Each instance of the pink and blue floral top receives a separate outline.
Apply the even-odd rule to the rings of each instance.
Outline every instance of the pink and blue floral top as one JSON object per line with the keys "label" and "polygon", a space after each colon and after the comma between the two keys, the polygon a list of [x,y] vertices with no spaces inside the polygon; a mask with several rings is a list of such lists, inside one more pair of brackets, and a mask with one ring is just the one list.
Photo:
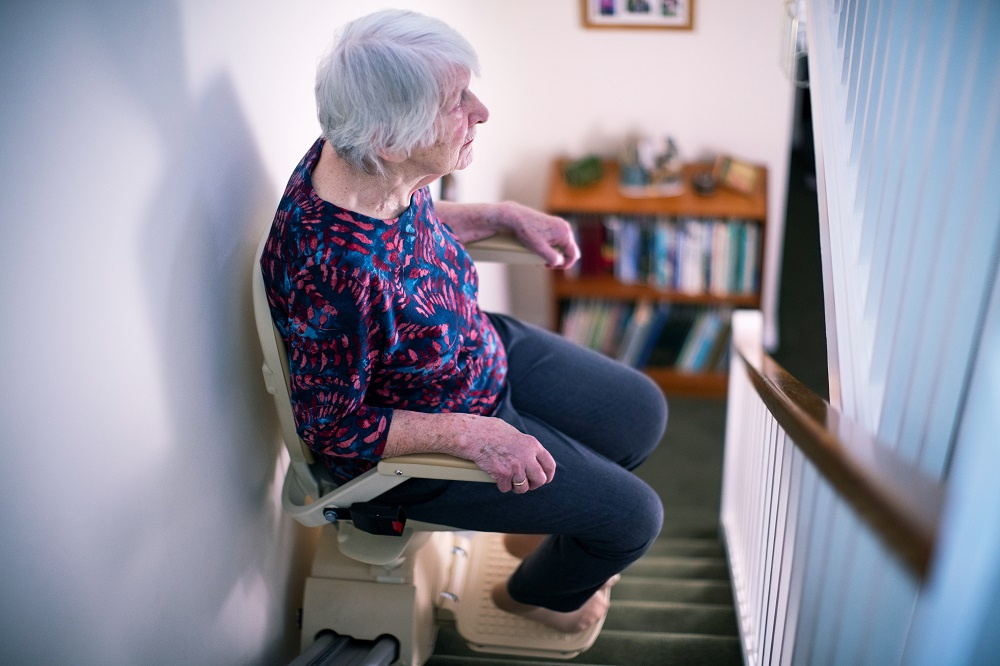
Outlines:
{"label": "pink and blue floral top", "polygon": [[506,354],[494,328],[478,304],[478,276],[472,260],[450,229],[436,217],[428,187],[414,193],[408,209],[396,219],[379,220],[351,212],[318,198],[310,179],[325,140],[321,138],[315,143],[293,172],[280,203],[260,262],[272,316],[286,343],[289,357],[291,398],[299,434],[339,479],[347,480],[370,468],[381,458],[394,409],[428,412],[461,412],[490,415],[497,404],[507,373]]}

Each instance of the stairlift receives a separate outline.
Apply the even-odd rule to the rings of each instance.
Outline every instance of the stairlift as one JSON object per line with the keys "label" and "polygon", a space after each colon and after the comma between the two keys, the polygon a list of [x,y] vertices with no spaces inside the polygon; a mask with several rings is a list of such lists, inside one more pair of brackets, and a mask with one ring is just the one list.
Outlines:
{"label": "stairlift", "polygon": [[[373,510],[368,502],[411,477],[473,482],[495,482],[470,461],[439,454],[418,454],[380,460],[376,468],[338,487],[298,436],[289,398],[288,361],[283,341],[272,323],[259,264],[268,233],[266,229],[254,254],[252,287],[255,318],[264,358],[262,370],[267,390],[272,394],[290,461],[282,491],[283,509],[303,525],[321,529],[318,546],[305,587],[302,612],[301,650],[307,650],[325,631],[370,642],[390,635],[398,644],[393,664],[421,666],[433,653],[439,622],[451,622],[472,650],[531,657],[572,658],[592,646],[604,621],[583,632],[568,635],[500,610],[491,602],[490,589],[514,570],[518,561],[505,550],[501,534],[460,532],[445,526],[404,520],[388,512]],[[469,245],[474,260],[537,265],[543,261],[509,238],[495,237]],[[372,524],[383,525],[391,535],[369,533]]]}

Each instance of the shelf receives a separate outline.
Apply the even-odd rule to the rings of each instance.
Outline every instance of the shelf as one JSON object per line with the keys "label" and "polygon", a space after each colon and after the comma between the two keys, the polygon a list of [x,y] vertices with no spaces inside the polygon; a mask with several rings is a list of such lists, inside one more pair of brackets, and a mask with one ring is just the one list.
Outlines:
{"label": "shelf", "polygon": [[642,371],[657,383],[666,395],[680,395],[692,397],[721,398],[726,396],[728,375],[724,373],[685,373],[667,368],[646,368]]}
{"label": "shelf", "polygon": [[575,298],[585,298],[636,301],[644,299],[711,306],[728,305],[737,307],[758,308],[760,304],[759,294],[727,294],[699,293],[695,294],[661,289],[646,284],[627,284],[619,282],[611,276],[584,276],[573,278],[552,272],[552,295],[558,299]]}
{"label": "shelf", "polygon": [[[552,165],[546,207],[547,212],[579,219],[582,228],[588,217],[598,218],[610,215],[629,216],[662,216],[676,218],[695,218],[701,221],[742,221],[759,226],[756,262],[759,267],[765,243],[767,206],[766,201],[766,169],[760,169],[756,190],[748,196],[722,188],[707,197],[696,194],[690,184],[694,175],[712,169],[710,164],[685,165],[683,173],[684,191],[673,197],[627,197],[620,192],[618,163],[606,160],[602,180],[582,188],[569,187],[562,175],[566,160],[559,160]],[[565,302],[597,301],[635,303],[643,301],[703,306],[707,308],[759,308],[761,301],[759,288],[750,293],[719,294],[708,292],[692,293],[660,288],[644,283],[621,283],[612,274],[593,274],[588,268],[588,274],[570,277],[560,271],[551,273],[551,296],[553,304],[554,330],[559,330],[559,318],[566,313]],[[728,376],[726,372],[689,372],[670,367],[650,367],[643,370],[667,395],[712,398],[725,398]]]}
{"label": "shelf", "polygon": [[685,191],[674,197],[649,197],[633,198],[622,195],[618,188],[619,167],[615,161],[604,162],[604,177],[595,184],[580,188],[571,187],[565,182],[562,173],[566,160],[559,160],[554,163],[551,173],[546,208],[549,212],[571,214],[620,214],[739,218],[764,222],[766,218],[766,171],[761,170],[755,193],[747,195],[719,188],[713,195],[701,196],[696,194],[690,184],[691,178],[694,174],[711,169],[711,165],[705,164],[684,165]]}

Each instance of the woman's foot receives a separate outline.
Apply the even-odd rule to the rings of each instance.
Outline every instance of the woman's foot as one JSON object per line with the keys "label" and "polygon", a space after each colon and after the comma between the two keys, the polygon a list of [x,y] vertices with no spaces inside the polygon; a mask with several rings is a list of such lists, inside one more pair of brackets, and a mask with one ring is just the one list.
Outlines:
{"label": "woman's foot", "polygon": [[547,537],[547,535],[523,534],[505,534],[503,538],[504,545],[507,551],[513,556],[519,559],[523,559],[537,548]]}
{"label": "woman's foot", "polygon": [[492,590],[492,598],[495,605],[502,610],[540,623],[563,633],[577,633],[589,629],[601,620],[607,613],[610,603],[610,588],[621,578],[617,575],[608,581],[589,599],[579,609],[569,612],[554,611],[543,607],[523,604],[512,599],[508,593],[506,581],[496,584]]}

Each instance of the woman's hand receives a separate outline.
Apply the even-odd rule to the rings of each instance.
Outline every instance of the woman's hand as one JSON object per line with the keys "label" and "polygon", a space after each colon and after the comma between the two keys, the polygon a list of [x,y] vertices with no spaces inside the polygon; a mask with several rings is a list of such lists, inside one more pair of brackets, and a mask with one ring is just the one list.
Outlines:
{"label": "woman's hand", "polygon": [[495,480],[501,493],[511,491],[519,494],[541,487],[553,479],[556,466],[554,459],[535,437],[522,433],[501,419],[492,417],[476,417],[469,422],[462,437],[467,457]]}
{"label": "woman's hand", "polygon": [[543,258],[548,268],[568,268],[574,264],[581,255],[569,223],[562,218],[544,213],[515,202],[505,202],[501,207],[500,219],[497,226],[514,234],[520,243]]}

